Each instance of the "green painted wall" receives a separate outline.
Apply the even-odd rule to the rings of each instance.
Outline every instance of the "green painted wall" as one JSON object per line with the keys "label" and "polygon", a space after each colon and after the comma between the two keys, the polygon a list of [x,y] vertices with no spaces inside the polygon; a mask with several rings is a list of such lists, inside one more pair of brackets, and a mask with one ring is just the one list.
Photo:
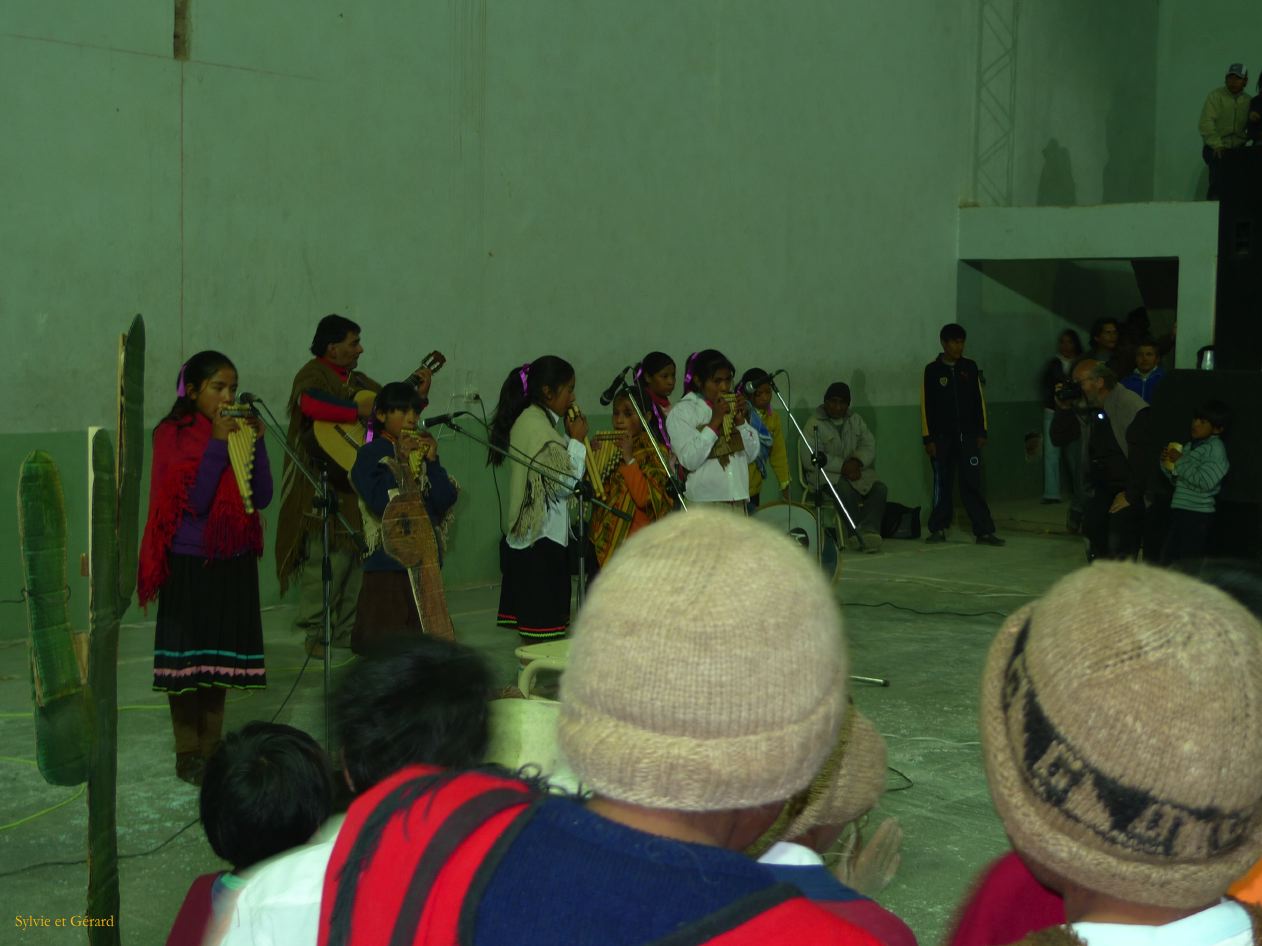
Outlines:
{"label": "green painted wall", "polygon": [[[54,447],[72,493],[81,492],[85,427],[112,424],[115,337],[137,310],[148,320],[148,424],[169,406],[179,363],[198,348],[221,347],[237,361],[243,387],[281,405],[320,315],[341,310],[364,324],[365,368],[380,380],[404,375],[433,347],[451,358],[433,387],[434,411],[464,406],[469,390],[491,403],[509,366],[554,350],[577,365],[580,400],[589,408],[614,371],[654,347],[677,355],[717,344],[738,364],[791,369],[794,408],[807,410],[830,380],[847,379],[880,436],[881,470],[899,501],[922,504],[929,488],[915,425],[920,367],[937,352],[937,327],[957,317],[970,328],[969,352],[986,368],[997,433],[988,456],[991,494],[1033,494],[1022,452],[1034,371],[1045,356],[1060,310],[1010,305],[961,282],[956,256],[956,208],[971,197],[977,0],[770,4],[756,0],[415,3],[254,0],[194,1],[191,61],[171,59],[171,2],[120,0],[106,8],[70,0],[9,0],[0,7],[0,168],[0,323],[18,339],[0,384],[6,402],[39,405],[10,415],[0,432],[0,489],[32,443]],[[1072,153],[1077,202],[1117,199],[1105,173],[1119,159],[1132,168],[1152,134],[1143,78],[1152,41],[1147,2],[1023,6],[1018,67],[1017,202],[1039,202],[1044,144],[1053,135]],[[494,578],[494,495],[478,450],[451,443],[443,454],[467,489],[452,539],[449,580],[461,584]],[[15,542],[0,547],[0,587],[19,587]],[[263,570],[265,600],[274,596],[269,555]]]}

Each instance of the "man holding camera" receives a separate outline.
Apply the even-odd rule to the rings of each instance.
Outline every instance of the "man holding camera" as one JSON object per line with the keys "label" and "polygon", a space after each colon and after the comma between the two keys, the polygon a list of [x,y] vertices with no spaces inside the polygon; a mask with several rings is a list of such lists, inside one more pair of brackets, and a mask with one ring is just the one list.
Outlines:
{"label": "man holding camera", "polygon": [[1103,363],[1087,357],[1073,367],[1072,380],[1057,386],[1054,397],[1056,412],[1049,431],[1053,445],[1064,446],[1078,439],[1082,430],[1075,412],[1083,412],[1086,418],[1088,471],[1087,478],[1091,493],[1084,507],[1083,532],[1090,541],[1088,561],[1101,557],[1116,559],[1135,558],[1142,539],[1145,485],[1157,459],[1153,441],[1149,408],[1142,398],[1119,384],[1116,374]]}

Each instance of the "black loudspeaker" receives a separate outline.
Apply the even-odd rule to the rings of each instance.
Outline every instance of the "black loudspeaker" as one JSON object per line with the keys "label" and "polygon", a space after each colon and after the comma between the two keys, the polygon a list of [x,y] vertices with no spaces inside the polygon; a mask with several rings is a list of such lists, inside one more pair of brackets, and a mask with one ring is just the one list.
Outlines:
{"label": "black loudspeaker", "polygon": [[1259,311],[1259,288],[1262,284],[1262,148],[1239,149],[1223,161],[1219,218],[1219,256],[1214,344],[1216,368],[1262,371],[1262,315]]}
{"label": "black loudspeaker", "polygon": [[1152,404],[1153,432],[1160,447],[1172,441],[1184,443],[1190,439],[1190,427],[1197,406],[1209,400],[1221,400],[1231,408],[1232,418],[1224,439],[1230,467],[1217,498],[1217,511],[1211,545],[1217,555],[1257,558],[1262,551],[1262,374],[1257,371],[1225,370],[1201,371],[1184,369],[1171,372],[1157,388]]}

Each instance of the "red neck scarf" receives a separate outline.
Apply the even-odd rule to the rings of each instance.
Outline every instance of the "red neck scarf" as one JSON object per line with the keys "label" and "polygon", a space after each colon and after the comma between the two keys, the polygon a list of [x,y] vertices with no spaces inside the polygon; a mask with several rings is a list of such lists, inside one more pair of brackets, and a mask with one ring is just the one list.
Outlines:
{"label": "red neck scarf", "polygon": [[[211,438],[212,424],[205,416],[197,414],[177,421],[163,420],[154,432],[149,513],[139,555],[138,598],[141,606],[155,599],[169,574],[169,553],[174,538],[189,510],[188,498],[204,453]],[[246,514],[234,474],[229,467],[224,470],[213,498],[203,534],[204,554],[207,559],[229,558],[247,551],[259,556],[262,552],[262,527],[258,513]]]}
{"label": "red neck scarf", "polygon": [[341,381],[346,382],[350,373],[351,368],[338,365],[332,362],[322,355],[317,359],[335,373]]}

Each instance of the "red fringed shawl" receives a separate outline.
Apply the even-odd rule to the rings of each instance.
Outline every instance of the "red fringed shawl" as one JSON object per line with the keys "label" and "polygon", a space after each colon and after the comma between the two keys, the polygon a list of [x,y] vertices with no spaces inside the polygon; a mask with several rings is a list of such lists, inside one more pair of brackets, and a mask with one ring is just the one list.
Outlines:
{"label": "red fringed shawl", "polygon": [[[198,413],[189,419],[163,421],[154,432],[149,511],[140,549],[137,586],[139,603],[144,605],[156,598],[169,573],[169,554],[173,540],[186,515],[190,513],[189,494],[212,433],[211,421]],[[246,514],[233,471],[228,467],[223,472],[210,508],[203,535],[205,557],[209,559],[230,558],[248,551],[260,557],[263,547],[262,524],[257,512]]]}

